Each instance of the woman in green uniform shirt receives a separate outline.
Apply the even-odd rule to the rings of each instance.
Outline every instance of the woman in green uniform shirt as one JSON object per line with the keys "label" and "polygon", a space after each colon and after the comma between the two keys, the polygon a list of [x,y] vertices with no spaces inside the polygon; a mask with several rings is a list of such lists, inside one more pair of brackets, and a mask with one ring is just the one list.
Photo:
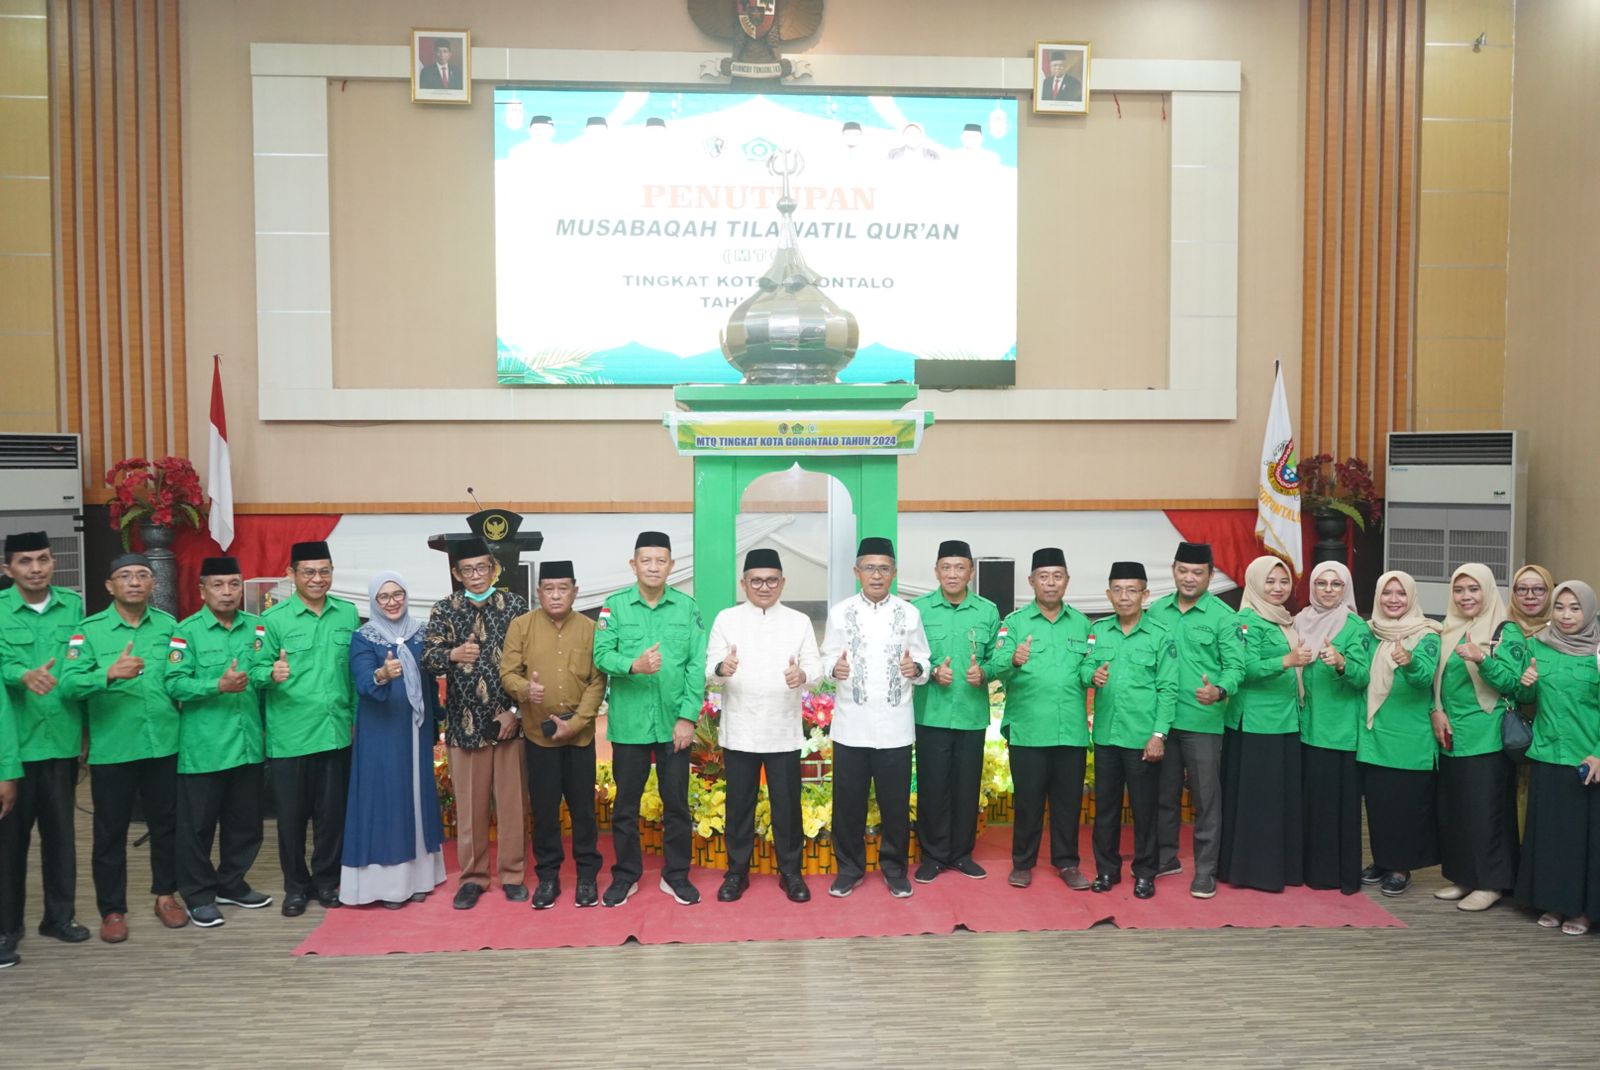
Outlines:
{"label": "woman in green uniform shirt", "polygon": [[1415,581],[1407,572],[1391,571],[1379,577],[1371,628],[1379,643],[1372,660],[1364,723],[1358,728],[1357,759],[1361,772],[1373,861],[1361,874],[1363,884],[1380,884],[1383,895],[1398,896],[1409,887],[1412,870],[1438,864],[1435,775],[1437,748],[1431,729],[1432,681],[1439,658],[1439,624],[1424,616],[1418,604]]}
{"label": "woman in green uniform shirt", "polygon": [[1449,884],[1435,893],[1436,898],[1457,902],[1459,910],[1480,911],[1494,905],[1514,884],[1518,849],[1515,797],[1516,781],[1513,763],[1503,752],[1502,715],[1526,665],[1527,649],[1522,631],[1509,619],[1489,567],[1471,562],[1458,568],[1451,578],[1451,601],[1441,638],[1441,659],[1435,672],[1432,726],[1439,748],[1439,832],[1442,872]]}
{"label": "woman in green uniform shirt", "polygon": [[1537,702],[1539,712],[1533,722],[1533,740],[1528,752],[1531,770],[1525,834],[1515,894],[1519,904],[1544,911],[1537,924],[1573,935],[1584,935],[1600,906],[1600,750],[1600,630],[1595,590],[1582,581],[1568,581],[1554,588],[1552,625],[1530,644],[1530,660],[1516,695],[1519,703]]}
{"label": "woman in green uniform shirt", "polygon": [[1365,704],[1373,647],[1372,633],[1356,612],[1351,574],[1342,561],[1317,564],[1308,576],[1312,603],[1295,615],[1295,629],[1304,647],[1317,659],[1303,670],[1306,698],[1301,714],[1302,806],[1304,838],[1304,884],[1315,889],[1337,889],[1347,895],[1359,891],[1361,863],[1361,791],[1356,758],[1357,730],[1365,718]]}
{"label": "woman in green uniform shirt", "polygon": [[1222,768],[1223,817],[1217,878],[1232,885],[1276,892],[1303,882],[1299,720],[1304,694],[1302,671],[1313,656],[1299,639],[1286,606],[1294,585],[1287,566],[1276,557],[1262,556],[1253,561],[1246,570],[1242,606],[1235,620],[1246,649],[1244,678],[1225,711]]}
{"label": "woman in green uniform shirt", "polygon": [[1552,611],[1552,589],[1555,585],[1551,573],[1541,565],[1530,564],[1524,566],[1513,575],[1511,585],[1511,599],[1508,609],[1510,619],[1515,621],[1526,638],[1530,641],[1549,625]]}

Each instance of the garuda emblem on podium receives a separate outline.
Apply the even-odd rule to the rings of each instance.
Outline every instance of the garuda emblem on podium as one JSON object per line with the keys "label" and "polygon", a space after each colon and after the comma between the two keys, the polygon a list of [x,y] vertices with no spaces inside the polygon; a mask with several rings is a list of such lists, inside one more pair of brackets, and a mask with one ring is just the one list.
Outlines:
{"label": "garuda emblem on podium", "polygon": [[717,74],[739,78],[788,78],[795,73],[794,64],[779,54],[781,45],[813,36],[820,25],[824,0],[688,0],[688,11],[695,24],[707,35],[733,43],[733,55],[722,60]]}

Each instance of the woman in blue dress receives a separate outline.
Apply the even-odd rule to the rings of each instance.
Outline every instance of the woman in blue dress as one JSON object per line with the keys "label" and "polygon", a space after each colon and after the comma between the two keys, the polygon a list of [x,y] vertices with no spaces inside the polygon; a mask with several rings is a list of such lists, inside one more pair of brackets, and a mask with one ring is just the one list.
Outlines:
{"label": "woman in blue dress", "polygon": [[425,622],[411,617],[404,578],[393,572],[379,572],[369,583],[369,620],[351,640],[349,660],[359,698],[355,728],[339,897],[348,906],[379,902],[391,910],[422,899],[446,877],[441,850],[442,826],[432,764],[439,711],[436,684],[419,666]]}

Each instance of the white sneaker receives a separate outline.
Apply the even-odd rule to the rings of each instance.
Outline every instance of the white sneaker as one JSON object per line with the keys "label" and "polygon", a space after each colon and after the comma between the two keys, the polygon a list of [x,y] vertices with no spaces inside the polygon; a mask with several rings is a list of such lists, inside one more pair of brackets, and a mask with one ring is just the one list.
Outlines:
{"label": "white sneaker", "polygon": [[1457,884],[1450,884],[1440,889],[1434,893],[1434,898],[1446,901],[1456,901],[1464,899],[1471,893],[1471,889]]}

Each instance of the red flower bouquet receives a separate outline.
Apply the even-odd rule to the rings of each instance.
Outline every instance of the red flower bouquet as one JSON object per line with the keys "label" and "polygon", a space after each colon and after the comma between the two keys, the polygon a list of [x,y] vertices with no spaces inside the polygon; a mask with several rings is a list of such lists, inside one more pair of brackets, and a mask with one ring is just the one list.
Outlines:
{"label": "red flower bouquet", "polygon": [[138,522],[170,527],[185,524],[197,528],[202,526],[206,501],[197,473],[189,460],[175,456],[166,456],[153,461],[136,457],[117,462],[105,475],[105,483],[113,489],[115,496],[110,505],[110,521],[113,528],[119,531],[125,548],[130,547],[132,529]]}

